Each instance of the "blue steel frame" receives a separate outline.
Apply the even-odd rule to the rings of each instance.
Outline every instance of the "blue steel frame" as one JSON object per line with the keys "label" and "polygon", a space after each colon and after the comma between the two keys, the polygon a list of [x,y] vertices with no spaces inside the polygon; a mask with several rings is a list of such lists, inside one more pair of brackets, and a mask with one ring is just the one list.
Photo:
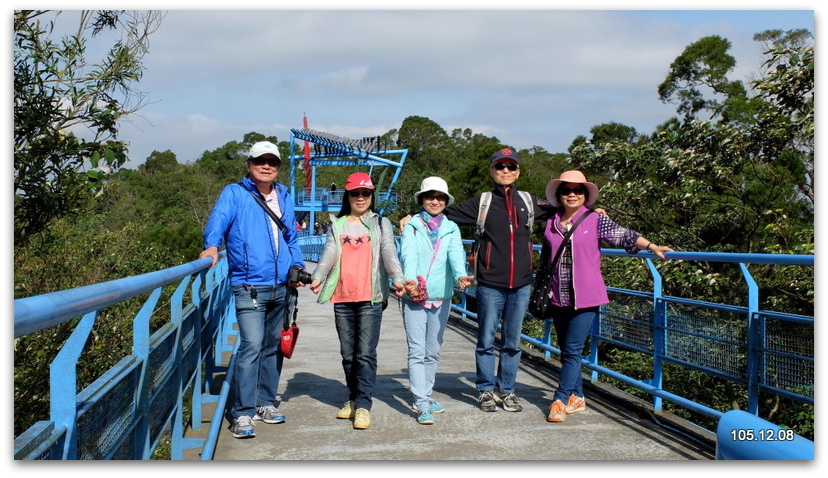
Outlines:
{"label": "blue steel frame", "polygon": [[[15,439],[15,459],[148,459],[165,429],[172,425],[172,459],[180,460],[187,449],[199,449],[203,460],[212,459],[231,380],[233,357],[223,367],[218,357],[235,351],[231,343],[235,314],[224,259],[213,269],[206,258],[173,268],[124,279],[15,301],[15,338],[83,316],[51,367],[51,419],[39,422]],[[663,296],[661,275],[654,265],[655,254],[643,252],[632,256],[621,250],[602,249],[603,256],[626,256],[646,261],[654,283],[653,292],[608,288],[611,293],[652,301],[652,318],[644,324],[652,330],[652,350],[622,341],[602,329],[615,317],[603,308],[591,335],[592,352],[581,361],[596,382],[600,373],[652,395],[654,412],[661,412],[663,399],[720,421],[719,440],[735,428],[778,427],[757,417],[758,392],[764,389],[813,406],[813,350],[800,353],[774,349],[767,341],[766,321],[780,321],[813,329],[815,318],[758,309],[758,287],[746,264],[814,266],[813,255],[730,254],[690,252],[668,252],[668,259],[677,260],[738,263],[748,287],[747,307]],[[78,357],[100,309],[147,292],[151,294],[135,318],[133,353],[77,394],[75,372]],[[727,414],[662,389],[662,365],[667,361],[748,385],[749,395],[748,411],[723,421]],[[673,355],[668,337],[677,332],[685,334],[686,340],[715,340],[728,346],[736,344],[749,355],[744,378]],[[745,344],[726,337],[713,337],[673,326],[668,306],[685,306],[744,316],[748,324]],[[636,380],[598,364],[597,342],[604,340],[652,355],[654,362],[652,379]],[[813,442],[800,437],[781,448],[759,446],[746,442],[727,443],[716,456],[760,459],[813,459]],[[811,373],[795,385],[811,392],[807,394],[772,383],[767,373],[770,354],[793,359]],[[192,390],[190,427],[197,430],[202,422],[201,412],[203,404],[216,403],[207,439],[185,438],[184,397]],[[171,321],[150,336],[149,319],[155,309],[163,287],[180,280],[170,304]],[[306,261],[316,261],[326,237],[303,235],[299,239]],[[547,323],[543,337],[522,336],[523,340],[548,354],[558,354]],[[472,289],[460,294],[460,303],[451,307],[463,318],[477,318],[465,305]],[[209,392],[214,389],[213,377],[226,373],[218,396]],[[192,301],[184,304],[184,296],[189,287],[192,292]],[[114,418],[99,414],[111,410],[119,412]],[[636,318],[622,317],[635,327]],[[95,427],[84,426],[91,416]],[[768,456],[775,448],[777,455]]]}
{"label": "blue steel frame", "polygon": [[[309,130],[291,129],[290,144],[290,190],[292,197],[296,198],[295,211],[310,211],[309,227],[313,227],[316,221],[316,210],[322,211],[327,205],[325,201],[319,201],[319,192],[326,189],[316,187],[316,171],[319,166],[370,166],[369,175],[375,167],[392,167],[394,172],[388,187],[385,191],[377,191],[377,200],[381,203],[385,201],[396,206],[396,201],[393,188],[400,175],[408,154],[408,149],[386,150],[376,150],[373,144],[367,146],[360,141],[350,140],[343,138],[332,138],[328,133],[316,133]],[[324,146],[330,150],[325,154],[311,154],[310,167],[311,181],[308,199],[309,205],[304,205],[304,195],[297,194],[296,181],[297,160],[304,161],[304,156],[295,154],[297,140],[309,142]],[[400,158],[396,161],[381,156],[395,156]],[[378,210],[381,215],[386,211],[381,205]],[[343,191],[339,190],[337,194],[341,195]]]}

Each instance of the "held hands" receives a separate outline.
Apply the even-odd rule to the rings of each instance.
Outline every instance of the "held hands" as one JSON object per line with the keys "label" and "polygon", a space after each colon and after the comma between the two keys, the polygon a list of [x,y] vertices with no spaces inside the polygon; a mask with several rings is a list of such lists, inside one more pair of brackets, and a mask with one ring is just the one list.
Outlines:
{"label": "held hands", "polygon": [[406,280],[406,283],[396,282],[393,283],[394,292],[397,297],[401,297],[408,291],[416,287],[414,282],[411,280]]}
{"label": "held hands", "polygon": [[416,281],[408,279],[410,280],[406,280],[404,287],[405,291],[406,292],[411,296],[413,297],[417,295],[418,295],[418,290],[415,282]]}
{"label": "held hands", "polygon": [[462,291],[469,287],[473,284],[474,278],[474,276],[463,276],[465,277],[461,277],[458,281],[458,285],[461,291]]}

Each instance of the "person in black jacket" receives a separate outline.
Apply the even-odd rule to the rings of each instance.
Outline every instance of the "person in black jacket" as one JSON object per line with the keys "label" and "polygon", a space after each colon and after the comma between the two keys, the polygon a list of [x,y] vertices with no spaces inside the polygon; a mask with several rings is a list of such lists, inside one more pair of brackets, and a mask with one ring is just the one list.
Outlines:
{"label": "person in black jacket", "polygon": [[[523,411],[515,391],[516,376],[521,356],[520,341],[523,319],[528,307],[533,271],[532,229],[528,223],[529,207],[534,208],[534,221],[544,221],[554,213],[554,207],[532,195],[532,204],[526,204],[517,191],[515,184],[520,175],[520,156],[510,148],[503,148],[492,154],[489,172],[495,184],[482,235],[479,239],[476,270],[478,335],[475,352],[476,366],[476,384],[479,406],[482,411],[495,412],[499,402],[505,411]],[[481,196],[478,195],[460,204],[446,208],[446,216],[459,225],[473,225],[477,222]],[[502,319],[500,359],[496,369],[495,346],[494,342],[498,324]]]}

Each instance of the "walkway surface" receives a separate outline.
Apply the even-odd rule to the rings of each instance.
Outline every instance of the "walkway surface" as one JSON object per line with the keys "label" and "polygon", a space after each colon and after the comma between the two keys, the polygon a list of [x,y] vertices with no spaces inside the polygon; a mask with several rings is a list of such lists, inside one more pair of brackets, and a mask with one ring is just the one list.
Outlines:
{"label": "walkway surface", "polygon": [[[558,370],[554,363],[545,363],[538,354],[524,352],[516,390],[523,406],[523,412],[481,412],[476,405],[474,348],[476,339],[474,324],[452,317],[446,331],[433,397],[446,407],[446,413],[435,415],[434,425],[419,425],[410,409],[412,399],[408,390],[407,351],[404,328],[397,301],[392,299],[384,315],[378,352],[378,378],[371,415],[372,425],[368,430],[354,430],[350,420],[337,419],[335,415],[347,398],[331,304],[320,305],[307,287],[300,290],[298,323],[301,332],[293,358],[285,361],[279,392],[281,399],[280,408],[287,418],[286,423],[273,425],[256,422],[256,438],[235,440],[229,432],[229,422],[223,423],[213,460],[710,460],[715,455],[710,441],[693,439],[683,434],[658,425],[639,403],[606,393],[602,388],[586,384],[587,411],[571,415],[562,423],[546,423],[545,415],[557,383]],[[658,421],[670,420],[660,416]]]}

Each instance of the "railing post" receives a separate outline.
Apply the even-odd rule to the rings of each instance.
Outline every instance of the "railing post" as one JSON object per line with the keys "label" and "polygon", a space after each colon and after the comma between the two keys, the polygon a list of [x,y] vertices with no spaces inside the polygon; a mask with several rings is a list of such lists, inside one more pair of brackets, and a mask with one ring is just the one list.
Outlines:
{"label": "railing post", "polygon": [[758,391],[760,379],[759,374],[762,355],[764,348],[764,337],[763,328],[764,320],[759,320],[759,290],[757,284],[744,263],[739,264],[748,288],[747,341],[748,350],[747,367],[748,411],[753,414],[758,415],[758,406],[759,402]]}
{"label": "railing post", "polygon": [[50,366],[50,415],[57,428],[63,427],[67,430],[65,446],[62,460],[77,460],[77,431],[76,427],[77,411],[77,361],[83,349],[98,315],[98,311],[93,311],[84,315],[53,361]]}
{"label": "railing post", "polygon": [[[650,258],[646,258],[645,261],[651,273],[653,280],[653,322],[654,326],[653,333],[653,377],[648,383],[658,389],[662,389],[663,379],[662,359],[666,352],[666,332],[667,319],[666,304],[663,300],[662,289],[663,284],[661,275]],[[658,396],[654,396],[654,413],[662,413],[663,399]]]}
{"label": "railing post", "polygon": [[140,360],[141,368],[138,389],[136,393],[136,413],[137,422],[135,432],[135,438],[140,450],[141,459],[149,459],[151,455],[150,421],[149,416],[151,371],[149,362],[150,336],[150,319],[161,294],[162,288],[157,288],[149,296],[133,320],[133,354]]}

